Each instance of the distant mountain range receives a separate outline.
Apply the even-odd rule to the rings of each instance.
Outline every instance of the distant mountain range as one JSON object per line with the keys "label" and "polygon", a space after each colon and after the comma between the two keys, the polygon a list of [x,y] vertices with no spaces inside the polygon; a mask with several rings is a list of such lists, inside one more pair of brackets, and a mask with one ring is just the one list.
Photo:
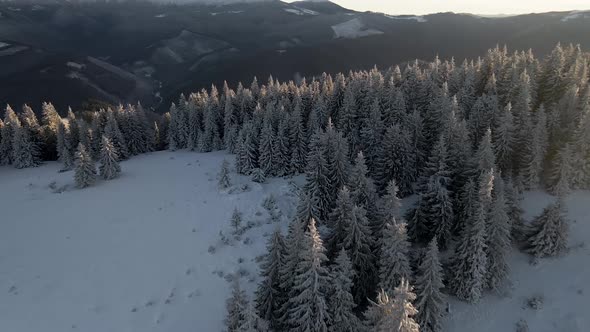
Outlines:
{"label": "distant mountain range", "polygon": [[227,81],[233,86],[239,81],[249,84],[254,75],[264,80],[270,75],[283,80],[376,66],[383,67],[415,59],[431,59],[438,55],[443,58],[455,57],[459,62],[466,57],[474,57],[497,44],[505,44],[512,49],[533,49],[539,55],[545,55],[557,42],[581,44],[585,51],[590,47],[590,12],[557,12],[493,18],[466,14],[442,13],[423,16],[393,16],[380,13],[352,11],[327,1],[300,2],[262,1],[216,5],[193,4],[177,5],[134,2],[116,3],[48,0],[42,2],[0,1],[0,102],[19,106],[25,102],[37,109],[42,101],[53,101],[62,113],[68,105],[77,108],[91,100],[112,103],[141,101],[146,106],[162,111],[180,94]]}

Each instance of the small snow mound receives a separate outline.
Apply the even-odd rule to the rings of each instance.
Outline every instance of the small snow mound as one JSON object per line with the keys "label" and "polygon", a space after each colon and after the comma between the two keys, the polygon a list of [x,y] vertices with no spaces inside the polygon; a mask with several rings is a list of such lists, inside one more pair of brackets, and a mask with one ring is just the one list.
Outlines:
{"label": "small snow mound", "polygon": [[414,20],[419,23],[422,23],[427,22],[427,19],[422,16],[395,16],[384,14],[387,17],[391,19],[398,20]]}
{"label": "small snow mound", "polygon": [[353,38],[366,37],[366,36],[383,34],[383,32],[378,30],[372,29],[367,29],[363,22],[358,18],[354,18],[354,19],[332,26],[335,36],[335,38]]}

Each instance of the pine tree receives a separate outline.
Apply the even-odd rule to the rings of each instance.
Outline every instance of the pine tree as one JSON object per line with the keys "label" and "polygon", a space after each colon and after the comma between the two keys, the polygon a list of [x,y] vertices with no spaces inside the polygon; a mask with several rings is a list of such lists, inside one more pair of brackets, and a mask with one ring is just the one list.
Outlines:
{"label": "pine tree", "polygon": [[340,222],[344,222],[343,229],[345,236],[342,243],[336,247],[339,249],[343,248],[347,251],[355,271],[353,292],[355,300],[360,303],[370,296],[373,288],[375,277],[373,271],[373,267],[376,259],[371,250],[375,245],[375,241],[371,233],[366,215],[365,209],[358,206],[353,206],[350,217]]}
{"label": "pine tree", "polygon": [[523,174],[526,187],[530,189],[537,189],[541,183],[541,175],[543,171],[543,166],[548,146],[547,119],[544,108],[542,105],[537,112],[536,121],[532,134],[531,144],[527,152],[526,164],[524,165]]}
{"label": "pine tree", "polygon": [[437,241],[434,237],[428,245],[426,253],[416,272],[416,289],[417,301],[415,306],[418,311],[416,318],[422,332],[438,332],[442,331],[442,322],[444,314],[446,296],[441,292],[444,287],[442,267],[440,261]]}
{"label": "pine tree", "polygon": [[106,180],[110,180],[118,177],[121,171],[121,168],[118,162],[118,154],[109,138],[103,135],[101,145],[101,156],[100,160],[99,173],[101,177]]}
{"label": "pine tree", "polygon": [[293,284],[293,295],[289,299],[288,323],[291,331],[311,331],[324,332],[328,331],[328,325],[330,321],[326,297],[330,282],[327,270],[325,266],[327,259],[324,253],[324,248],[316,227],[314,219],[311,219],[308,230],[305,234],[301,245],[300,258],[295,270]]}
{"label": "pine tree", "polygon": [[275,137],[273,130],[272,125],[269,120],[265,120],[265,124],[264,124],[261,132],[259,150],[259,162],[260,168],[266,176],[272,176],[275,174],[275,170],[273,160],[275,153],[273,144]]}
{"label": "pine tree", "polygon": [[352,293],[354,270],[351,262],[345,250],[341,249],[330,270],[330,287],[328,292],[329,312],[331,319],[331,324],[328,331],[335,332],[352,332],[361,331],[363,327],[362,323],[358,317],[354,314],[355,304]]}
{"label": "pine tree", "polygon": [[58,126],[61,121],[61,117],[51,103],[42,103],[42,117],[43,143],[45,155],[45,159],[51,160],[55,160],[57,156],[56,149],[57,138],[57,134]]}
{"label": "pine tree", "polygon": [[58,159],[63,165],[63,170],[68,170],[72,169],[74,162],[74,158],[72,153],[72,149],[71,132],[69,128],[69,123],[67,124],[61,121],[58,127],[57,139]]}
{"label": "pine tree", "polygon": [[75,176],[75,183],[78,188],[84,188],[90,186],[94,184],[96,180],[96,168],[93,160],[83,144],[79,143],[76,155]]}
{"label": "pine tree", "polygon": [[275,137],[273,144],[274,145],[273,150],[275,153],[273,157],[274,168],[277,176],[284,176],[290,174],[291,170],[290,163],[291,153],[292,155],[289,134],[289,117],[287,113],[283,110],[280,111],[281,117]]}
{"label": "pine tree", "polygon": [[231,187],[231,183],[229,173],[229,162],[225,159],[224,159],[221,165],[221,167],[220,171],[218,175],[218,187],[223,190],[228,188]]}
{"label": "pine tree", "polygon": [[507,211],[509,218],[511,226],[512,224],[511,233],[511,237],[515,243],[523,242],[524,238],[525,232],[525,227],[523,215],[523,210],[521,206],[522,196],[515,187],[513,182],[510,178],[505,181],[505,194],[507,207]]}
{"label": "pine tree", "polygon": [[290,126],[289,124],[291,143],[292,147],[291,162],[290,166],[293,173],[300,173],[304,172],[305,168],[307,152],[306,139],[307,135],[303,126],[301,116],[300,110],[296,105],[295,108],[290,118]]}
{"label": "pine tree", "polygon": [[386,224],[381,241],[381,255],[379,261],[379,287],[386,292],[393,292],[397,284],[398,286],[402,279],[410,279],[411,275],[411,270],[409,261],[410,245],[407,238],[406,223],[397,223],[394,218],[392,224]]}
{"label": "pine tree", "polygon": [[280,326],[280,319],[279,314],[281,302],[280,299],[284,294],[285,290],[280,287],[280,269],[285,265],[286,251],[286,247],[284,239],[279,230],[277,229],[267,243],[267,254],[265,255],[260,267],[262,280],[256,292],[256,307],[262,318],[268,321],[273,329],[278,329]]}
{"label": "pine tree", "polygon": [[477,202],[469,216],[470,219],[463,229],[460,241],[455,250],[451,270],[452,275],[449,281],[449,286],[458,298],[472,303],[476,303],[481,299],[486,280],[487,257],[485,252],[486,248],[486,214],[482,203]]}
{"label": "pine tree", "polygon": [[38,148],[30,136],[30,131],[23,127],[17,122],[14,124],[14,133],[12,150],[13,154],[12,158],[14,167],[19,169],[31,167],[36,167],[40,165],[39,154]]}
{"label": "pine tree", "polygon": [[256,168],[251,171],[252,177],[252,181],[253,181],[257,183],[264,183],[266,182],[266,178],[265,174],[263,170],[259,168]]}
{"label": "pine tree", "polygon": [[503,173],[509,171],[514,163],[513,159],[514,129],[512,112],[510,103],[508,104],[498,122],[492,134],[494,151],[498,166]]}
{"label": "pine tree", "polygon": [[545,208],[542,214],[534,219],[527,235],[527,240],[526,251],[538,257],[549,257],[558,255],[564,252],[567,248],[568,226],[565,215],[564,204],[561,198],[555,203],[551,204]]}
{"label": "pine tree", "polygon": [[[575,132],[574,132],[572,144],[573,156],[572,164],[573,172],[571,182],[574,189],[590,189],[590,95],[589,97],[588,106],[585,106],[581,119]],[[587,88],[589,95],[590,93],[590,88]]]}
{"label": "pine tree", "polygon": [[565,144],[558,152],[553,164],[553,167],[550,180],[551,180],[551,191],[556,195],[560,196],[567,195],[571,190],[572,163],[571,150],[569,144]]}
{"label": "pine tree", "polygon": [[306,182],[303,189],[309,197],[312,203],[312,214],[313,218],[322,222],[326,221],[329,208],[329,195],[328,191],[329,185],[329,178],[327,164],[325,157],[325,148],[320,140],[322,140],[321,135],[318,133],[314,135],[308,157],[308,162],[306,174]]}
{"label": "pine tree", "polygon": [[0,153],[0,165],[9,165],[13,163],[13,148],[15,132],[17,127],[20,126],[20,121],[10,106],[8,105],[6,108],[1,134]]}
{"label": "pine tree", "polygon": [[248,303],[243,311],[243,319],[240,323],[237,332],[269,332],[269,327],[268,322],[260,317],[257,313],[253,304],[252,303]]}
{"label": "pine tree", "polygon": [[330,232],[327,242],[327,246],[329,257],[335,257],[338,252],[343,248],[338,247],[344,242],[344,238],[347,236],[345,227],[351,223],[351,219],[352,217],[354,204],[351,197],[350,192],[347,187],[342,187],[338,193],[334,208],[329,216],[328,225]]}
{"label": "pine tree", "polygon": [[380,161],[378,173],[378,179],[379,187],[384,190],[389,182],[394,178],[399,187],[401,197],[405,197],[413,192],[412,185],[415,179],[414,172],[415,162],[413,154],[411,152],[411,144],[409,134],[398,125],[392,125],[387,129],[382,142],[384,153]]}
{"label": "pine tree", "polygon": [[420,197],[417,208],[412,217],[411,232],[412,239],[422,242],[429,242],[432,238],[437,237],[439,244],[442,248],[446,248],[450,240],[454,219],[453,204],[448,191],[441,177],[434,174],[427,183],[425,192]]}
{"label": "pine tree", "polygon": [[386,292],[382,290],[378,295],[376,304],[373,302],[368,314],[368,318],[375,331],[380,332],[388,332],[392,331],[399,332],[419,332],[420,326],[416,323],[412,317],[418,313],[411,302],[416,299],[416,295],[412,291],[407,280],[403,279],[399,286],[395,288],[394,295],[391,299]]}
{"label": "pine tree", "polygon": [[113,145],[117,152],[120,159],[124,160],[129,158],[129,153],[126,141],[120,129],[116,119],[113,111],[109,109],[107,116],[107,120],[104,129],[104,135],[108,137],[112,141]]}
{"label": "pine tree", "polygon": [[225,323],[228,332],[236,332],[240,331],[240,327],[244,322],[246,318],[246,311],[248,306],[248,302],[247,297],[245,293],[240,287],[239,283],[239,279],[235,279],[235,280],[232,286],[232,290],[230,298],[226,302],[226,307],[227,315],[225,319]]}
{"label": "pine tree", "polygon": [[231,218],[231,222],[230,222],[233,229],[233,233],[235,234],[239,234],[241,226],[242,226],[242,214],[236,207],[233,211]]}
{"label": "pine tree", "polygon": [[509,266],[507,261],[511,246],[511,230],[512,226],[508,212],[508,207],[506,203],[504,182],[500,175],[494,177],[493,201],[489,212],[487,230],[487,245],[486,249],[487,261],[487,288],[497,291],[501,285],[507,278],[509,274]]}
{"label": "pine tree", "polygon": [[[384,219],[386,220],[399,219],[401,216],[401,207],[402,205],[401,200],[398,196],[399,189],[395,181],[396,180],[391,180],[387,186],[386,193],[383,197],[383,201]],[[380,236],[381,232],[378,233]]]}

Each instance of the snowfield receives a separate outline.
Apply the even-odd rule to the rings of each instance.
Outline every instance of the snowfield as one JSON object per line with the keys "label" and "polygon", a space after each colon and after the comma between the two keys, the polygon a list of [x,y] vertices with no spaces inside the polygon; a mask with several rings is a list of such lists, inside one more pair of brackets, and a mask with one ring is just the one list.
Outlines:
{"label": "snowfield", "polygon": [[[265,252],[266,236],[279,226],[284,230],[294,212],[296,184],[302,185],[303,179],[270,179],[261,186],[231,171],[232,188],[223,192],[218,189],[216,177],[223,159],[233,162],[234,157],[221,152],[205,154],[180,151],[145,154],[121,163],[123,173],[119,179],[98,182],[95,186],[80,190],[74,188],[72,172],[59,173],[60,164],[48,163],[40,167],[20,170],[0,166],[0,331],[21,332],[57,332],[70,331],[99,332],[157,332],[222,331],[231,276],[241,274],[241,285],[252,293],[258,280],[256,257]],[[487,294],[481,304],[474,306],[451,299],[451,315],[445,331],[462,332],[472,331],[487,332],[515,331],[515,322],[524,318],[533,332],[587,332],[590,325],[588,314],[590,269],[590,251],[586,242],[590,235],[590,192],[577,192],[567,199],[570,227],[570,252],[563,257],[540,260],[537,265],[530,265],[530,256],[513,251],[511,262],[511,280],[513,285],[503,296]],[[524,205],[527,220],[537,215],[553,198],[543,192],[526,193]],[[253,224],[237,241],[231,236],[230,219],[235,206],[243,213],[243,222]],[[283,215],[279,223],[272,223],[261,204],[270,194],[274,195]],[[538,310],[529,309],[525,302],[533,296],[542,296],[544,305]],[[222,244],[219,234],[220,230],[232,240],[229,245]],[[406,208],[413,201],[412,197],[404,201]]]}
{"label": "snowfield", "polygon": [[[93,332],[172,331],[221,331],[229,289],[228,276],[241,270],[243,288],[253,291],[256,286],[258,265],[253,259],[265,252],[265,233],[271,234],[277,226],[286,226],[287,217],[292,211],[291,187],[286,180],[272,179],[260,186],[232,173],[235,193],[221,192],[217,189],[217,173],[224,157],[233,162],[233,157],[222,153],[200,154],[189,152],[159,152],[134,158],[121,164],[123,172],[120,178],[82,190],[74,189],[73,172],[57,173],[61,165],[49,163],[41,167],[19,170],[7,167],[0,168],[0,283],[0,331],[21,332],[52,332],[75,331]],[[244,222],[262,223],[249,230],[230,247],[220,242],[220,231],[231,237],[230,218],[235,206],[242,212]],[[282,223],[267,224],[268,214],[260,204],[273,192],[284,216]],[[239,188],[241,184],[248,184],[250,191],[242,192]],[[209,253],[209,246],[215,246],[215,253]]]}
{"label": "snowfield", "polygon": [[334,33],[334,38],[352,38],[350,39],[374,35],[383,34],[383,32],[378,30],[372,29],[367,29],[362,21],[358,18],[354,18],[354,19],[332,26]]}

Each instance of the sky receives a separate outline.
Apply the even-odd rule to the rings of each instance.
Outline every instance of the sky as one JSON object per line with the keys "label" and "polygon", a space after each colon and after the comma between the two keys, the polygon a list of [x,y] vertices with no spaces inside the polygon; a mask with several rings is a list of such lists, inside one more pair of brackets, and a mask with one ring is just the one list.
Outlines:
{"label": "sky", "polygon": [[466,13],[490,15],[505,14],[519,14],[535,12],[561,11],[578,10],[590,10],[590,0],[331,0],[344,7],[360,11],[364,11],[368,10],[398,15],[409,14],[416,14],[418,15],[450,11],[460,13]]}

